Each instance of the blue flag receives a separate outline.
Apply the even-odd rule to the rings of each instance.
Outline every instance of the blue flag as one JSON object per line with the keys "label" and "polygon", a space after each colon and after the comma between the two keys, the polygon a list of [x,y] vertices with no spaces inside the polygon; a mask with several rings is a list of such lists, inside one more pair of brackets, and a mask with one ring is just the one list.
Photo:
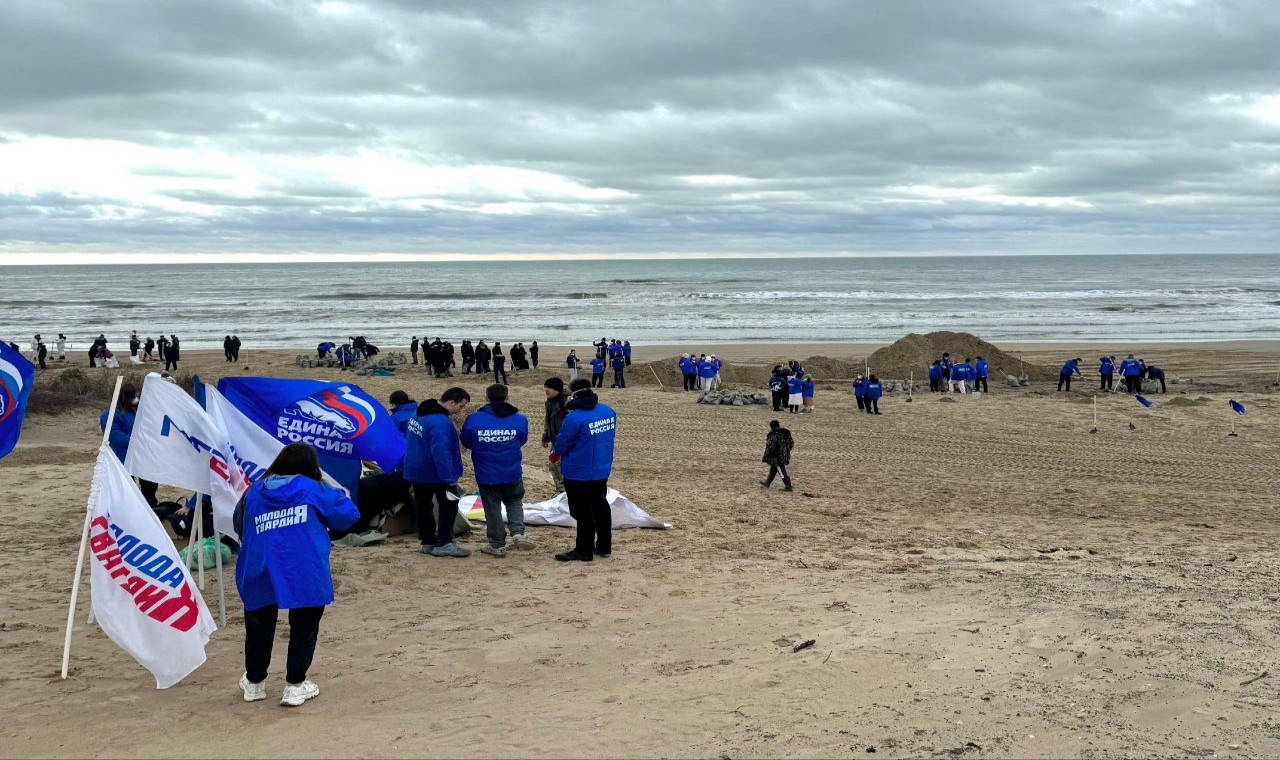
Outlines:
{"label": "blue flag", "polygon": [[374,461],[385,471],[392,472],[404,457],[406,446],[404,438],[383,406],[358,387],[350,384],[304,379],[291,379],[230,377],[219,380],[218,389],[226,399],[261,428],[274,435],[283,443],[304,442],[313,445],[321,457]]}
{"label": "blue flag", "polygon": [[0,458],[7,456],[15,447],[20,436],[28,398],[34,384],[35,368],[26,358],[6,344],[0,342]]}
{"label": "blue flag", "polygon": [[1246,414],[1246,410],[1244,405],[1233,399],[1229,401],[1230,408],[1235,412],[1240,415]]}
{"label": "blue flag", "polygon": [[1154,403],[1140,395],[1135,395],[1136,400],[1146,408],[1150,408],[1154,406]]}

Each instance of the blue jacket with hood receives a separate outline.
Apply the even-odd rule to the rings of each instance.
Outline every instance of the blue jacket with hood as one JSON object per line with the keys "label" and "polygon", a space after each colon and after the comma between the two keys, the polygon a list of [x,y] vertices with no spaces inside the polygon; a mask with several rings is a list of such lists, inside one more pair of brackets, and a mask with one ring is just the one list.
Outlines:
{"label": "blue jacket with hood", "polygon": [[868,380],[866,383],[866,388],[864,392],[866,399],[880,399],[882,396],[882,384],[877,381],[872,381]]}
{"label": "blue jacket with hood", "polygon": [[934,363],[929,366],[927,375],[929,380],[940,380],[944,378],[944,371],[942,365],[939,363]]}
{"label": "blue jacket with hood", "polygon": [[688,358],[682,358],[679,362],[679,368],[682,375],[692,375],[696,374],[697,370],[693,361]]}
{"label": "blue jacket with hood", "polygon": [[591,359],[592,373],[598,375],[604,374],[605,362],[598,357]]}
{"label": "blue jacket with hood", "polygon": [[974,379],[975,376],[973,367],[966,361],[953,365],[951,377],[954,380],[962,380],[966,381]]}
{"label": "blue jacket with hood", "polygon": [[1100,365],[1098,371],[1100,375],[1114,375],[1115,369],[1115,365],[1111,358],[1105,356],[1099,358]]}
{"label": "blue jacket with hood", "polygon": [[807,398],[813,398],[815,394],[815,382],[811,380],[802,380],[801,387],[802,397]]}
{"label": "blue jacket with hood", "polygon": [[505,401],[486,405],[467,417],[461,429],[461,444],[472,452],[473,467],[477,484],[483,486],[516,483],[522,479],[522,448],[528,439],[528,419],[517,408]]}
{"label": "blue jacket with hood", "polygon": [[558,436],[552,446],[552,452],[562,457],[561,472],[565,480],[585,481],[604,480],[610,476],[613,461],[617,420],[615,410],[599,402],[597,395],[587,389],[576,393],[566,406],[567,413]]}
{"label": "blue jacket with hood", "polygon": [[788,394],[791,395],[802,394],[803,386],[803,379],[797,376],[790,376],[787,381]]}
{"label": "blue jacket with hood", "polygon": [[866,384],[866,378],[861,379],[855,378],[852,383],[855,398],[865,398]]}
{"label": "blue jacket with hood", "polygon": [[403,468],[404,479],[412,483],[455,484],[462,475],[462,463],[458,436],[448,413],[436,400],[426,400],[418,408],[419,416],[409,421],[405,435],[407,447]]}
{"label": "blue jacket with hood", "polygon": [[395,426],[402,435],[406,432],[409,421],[417,416],[416,411],[418,403],[413,401],[401,404],[392,408],[391,413],[392,419]]}
{"label": "blue jacket with hood", "polygon": [[[135,413],[118,408],[112,422],[112,427],[108,439],[110,447],[122,463],[125,459],[130,442],[135,420]],[[100,431],[106,432],[106,425],[110,410],[105,410],[100,417]]]}
{"label": "blue jacket with hood", "polygon": [[1140,377],[1143,372],[1142,366],[1138,360],[1127,358],[1120,363],[1120,373],[1126,377]]}
{"label": "blue jacket with hood", "polygon": [[714,378],[716,374],[716,369],[713,363],[709,360],[700,361],[698,365],[698,375],[702,378]]}
{"label": "blue jacket with hood", "polygon": [[984,359],[977,360],[975,378],[989,378],[989,373],[988,362]]}
{"label": "blue jacket with hood", "polygon": [[1075,360],[1067,360],[1062,367],[1059,374],[1065,376],[1074,374],[1078,375],[1080,374],[1078,364]]}
{"label": "blue jacket with hood", "polygon": [[287,609],[326,606],[334,600],[334,590],[330,567],[330,530],[347,530],[360,519],[360,513],[352,501],[340,491],[301,475],[279,476],[272,475],[251,486],[234,517],[243,543],[235,568],[237,587],[246,609],[250,611],[273,605]]}

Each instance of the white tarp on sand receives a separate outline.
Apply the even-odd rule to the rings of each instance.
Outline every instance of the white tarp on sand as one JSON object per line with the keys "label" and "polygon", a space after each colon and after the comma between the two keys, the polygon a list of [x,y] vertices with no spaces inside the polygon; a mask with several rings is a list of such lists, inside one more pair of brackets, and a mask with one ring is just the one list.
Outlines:
{"label": "white tarp on sand", "polygon": [[[608,489],[606,497],[610,503],[613,528],[642,528],[671,529],[673,525],[655,519],[615,489]],[[577,522],[570,514],[566,495],[561,493],[551,499],[540,503],[524,505],[525,523],[529,525],[548,525],[574,528]],[[460,512],[471,520],[484,522],[484,511],[478,495],[467,495],[460,500]]]}

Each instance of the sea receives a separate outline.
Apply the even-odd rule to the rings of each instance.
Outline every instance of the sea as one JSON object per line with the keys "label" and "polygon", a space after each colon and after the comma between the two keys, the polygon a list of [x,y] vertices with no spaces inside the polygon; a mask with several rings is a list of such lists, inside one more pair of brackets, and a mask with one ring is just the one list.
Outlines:
{"label": "sea", "polygon": [[969,332],[995,342],[1088,341],[1172,342],[1280,339],[1280,255],[1223,255],[1106,255],[801,258],[509,261],[442,263],[340,263],[29,266],[0,266],[0,337],[27,346],[35,332],[50,340],[61,331],[77,347],[103,332],[117,346],[135,329],[142,335],[178,334],[186,348],[218,348],[226,334],[237,334],[246,348],[312,348],[319,342],[363,335],[376,345],[403,346],[414,336],[584,345],[604,337],[630,340],[635,345],[758,342],[890,342],[908,334],[944,329]]}

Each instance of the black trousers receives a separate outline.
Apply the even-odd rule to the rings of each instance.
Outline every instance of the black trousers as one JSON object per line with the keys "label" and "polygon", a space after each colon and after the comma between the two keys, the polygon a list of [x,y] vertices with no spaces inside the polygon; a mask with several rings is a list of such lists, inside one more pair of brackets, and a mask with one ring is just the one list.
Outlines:
{"label": "black trousers", "polygon": [[[286,669],[286,681],[291,684],[299,684],[306,680],[308,671],[312,663],[317,642],[319,625],[325,606],[292,609],[288,611],[288,619],[290,628]],[[244,613],[246,630],[245,645],[245,671],[249,681],[258,684],[267,678],[275,636],[279,610],[278,606],[272,605]]]}
{"label": "black trousers", "polygon": [[869,414],[879,414],[878,405],[878,399],[874,398],[866,398],[863,400],[865,411]]}
{"label": "black trousers", "polygon": [[930,378],[930,392],[942,392],[943,388],[942,387],[943,381],[939,378]]}
{"label": "black trousers", "polygon": [[625,378],[623,369],[614,369],[614,387],[625,388]]}
{"label": "black trousers", "polygon": [[158,484],[154,482],[138,479],[139,489],[149,506],[154,510],[158,505],[157,494],[158,488]]}
{"label": "black trousers", "polygon": [[771,484],[777,475],[781,474],[783,480],[784,486],[791,486],[791,481],[785,465],[770,465],[769,473],[766,479],[766,485]]}
{"label": "black trousers", "polygon": [[[682,375],[683,383],[683,389],[686,391],[694,391],[697,387],[697,380],[696,375],[684,374]],[[778,404],[776,391],[773,398],[775,398],[774,405],[776,411]]]}
{"label": "black trousers", "polygon": [[857,409],[861,411],[866,408],[866,399],[863,397],[855,397],[857,405]]}
{"label": "black trousers", "polygon": [[988,392],[988,382],[986,377],[978,377],[973,382],[973,390],[978,391],[980,386],[983,393]]}
{"label": "black trousers", "polygon": [[772,403],[774,411],[784,411],[784,409],[787,405],[788,395],[787,391],[785,390],[776,390],[772,392]]}
{"label": "black trousers", "polygon": [[[420,543],[424,545],[437,546],[451,543],[454,539],[453,528],[458,510],[458,502],[447,498],[447,484],[412,483]],[[433,513],[433,505],[438,512],[438,518]]]}
{"label": "black trousers", "polygon": [[1060,374],[1057,389],[1058,391],[1062,391],[1065,384],[1065,390],[1070,391],[1072,376],[1071,374]]}
{"label": "black trousers", "polygon": [[505,369],[495,367],[494,372],[494,380],[495,384],[499,383],[506,385],[508,382],[507,374]]}
{"label": "black trousers", "polygon": [[1108,390],[1113,389],[1113,382],[1114,378],[1113,374],[1100,374],[1100,383],[1099,390]]}
{"label": "black trousers", "polygon": [[592,373],[592,388],[603,388],[603,373],[597,374]]}
{"label": "black trousers", "polygon": [[611,511],[606,496],[608,479],[588,481],[564,479],[565,489],[571,516],[577,521],[577,530],[575,552],[584,557],[590,557],[594,554],[609,554],[611,550]]}
{"label": "black trousers", "polygon": [[1124,378],[1126,389],[1128,392],[1137,394],[1141,392],[1141,376],[1127,376]]}

